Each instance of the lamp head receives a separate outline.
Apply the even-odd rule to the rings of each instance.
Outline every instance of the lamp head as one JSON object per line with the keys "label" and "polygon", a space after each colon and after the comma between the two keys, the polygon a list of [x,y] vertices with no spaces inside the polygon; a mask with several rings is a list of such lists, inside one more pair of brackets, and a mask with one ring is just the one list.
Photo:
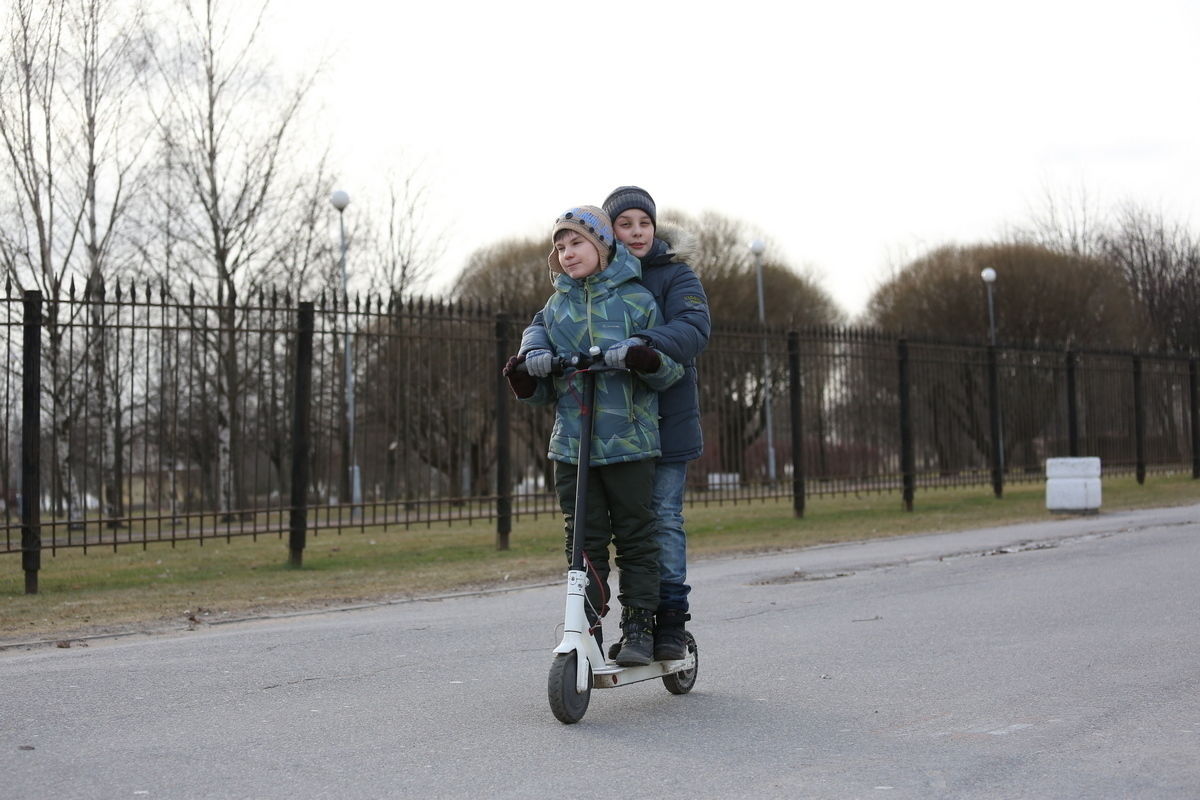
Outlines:
{"label": "lamp head", "polygon": [[341,212],[348,206],[350,199],[348,193],[339,189],[332,192],[329,200],[335,209]]}

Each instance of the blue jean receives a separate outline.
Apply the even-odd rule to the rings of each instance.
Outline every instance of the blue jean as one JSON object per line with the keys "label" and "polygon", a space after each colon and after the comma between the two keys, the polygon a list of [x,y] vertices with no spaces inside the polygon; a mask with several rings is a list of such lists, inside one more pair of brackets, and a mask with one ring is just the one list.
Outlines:
{"label": "blue jean", "polygon": [[688,596],[690,589],[686,582],[686,535],[683,525],[683,501],[688,462],[658,463],[655,472],[652,504],[657,516],[657,538],[659,546],[660,601],[658,610],[680,610],[685,612],[689,609]]}

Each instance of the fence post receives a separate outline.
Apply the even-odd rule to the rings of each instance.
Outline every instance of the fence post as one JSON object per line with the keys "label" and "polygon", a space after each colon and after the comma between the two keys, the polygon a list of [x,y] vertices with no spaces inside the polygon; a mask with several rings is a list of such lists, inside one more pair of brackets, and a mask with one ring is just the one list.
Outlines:
{"label": "fence post", "polygon": [[[512,529],[512,496],[510,431],[508,398],[509,392],[507,381],[497,370],[495,407],[496,417],[497,498],[496,503],[497,527],[496,550],[508,550],[510,533]],[[510,354],[509,333],[509,317],[502,313],[496,316],[496,365],[503,365]]]}
{"label": "fence post", "polygon": [[795,331],[789,331],[787,335],[789,378],[790,420],[791,429],[792,469],[793,474],[792,485],[794,516],[801,519],[804,515],[806,494],[804,466],[803,435],[802,380],[799,347],[799,334]]}
{"label": "fence post", "polygon": [[1078,422],[1078,403],[1076,385],[1077,354],[1069,349],[1066,354],[1066,378],[1069,457],[1079,457]]}
{"label": "fence post", "polygon": [[1190,406],[1192,466],[1192,473],[1193,479],[1200,479],[1200,381],[1198,362],[1196,358],[1192,358],[1189,362]]}
{"label": "fence post", "polygon": [[989,345],[987,352],[990,434],[992,445],[991,459],[992,465],[992,479],[993,491],[996,498],[1003,498],[1003,477],[1004,469],[1001,412],[999,400],[998,355],[995,345]]}
{"label": "fence post", "polygon": [[897,344],[899,379],[899,401],[902,485],[904,506],[907,511],[912,511],[915,491],[915,461],[911,422],[910,387],[908,341],[902,337]]}
{"label": "fence post", "polygon": [[1136,476],[1139,485],[1144,484],[1146,472],[1145,453],[1145,423],[1143,393],[1143,363],[1140,355],[1134,355],[1133,360],[1134,421],[1135,445]]}
{"label": "fence post", "polygon": [[294,376],[291,483],[291,498],[289,544],[289,566],[297,568],[302,566],[303,551],[306,544],[308,485],[309,479],[311,385],[312,380],[314,323],[314,306],[312,302],[303,302],[299,304],[298,321],[298,330]]}
{"label": "fence post", "polygon": [[40,291],[33,290],[24,292],[23,345],[23,383],[21,480],[22,567],[24,572],[26,594],[37,594],[41,555],[40,501],[41,495],[40,470],[41,436],[41,352],[42,296]]}

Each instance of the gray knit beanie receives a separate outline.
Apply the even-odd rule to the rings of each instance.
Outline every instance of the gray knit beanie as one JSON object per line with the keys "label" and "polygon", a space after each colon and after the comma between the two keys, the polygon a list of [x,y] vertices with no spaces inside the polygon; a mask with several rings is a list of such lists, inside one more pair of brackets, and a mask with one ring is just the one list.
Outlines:
{"label": "gray knit beanie", "polygon": [[[551,235],[552,241],[561,230],[572,230],[580,234],[595,247],[599,256],[600,269],[604,269],[611,261],[615,242],[611,220],[601,209],[594,206],[584,205],[569,209],[556,219]],[[550,251],[547,261],[548,265],[553,272],[563,272],[556,247]]]}
{"label": "gray knit beanie", "polygon": [[646,212],[655,226],[657,228],[656,209],[655,202],[648,192],[638,186],[621,186],[611,192],[604,201],[603,208],[605,212],[614,222],[621,213],[631,209],[638,209]]}

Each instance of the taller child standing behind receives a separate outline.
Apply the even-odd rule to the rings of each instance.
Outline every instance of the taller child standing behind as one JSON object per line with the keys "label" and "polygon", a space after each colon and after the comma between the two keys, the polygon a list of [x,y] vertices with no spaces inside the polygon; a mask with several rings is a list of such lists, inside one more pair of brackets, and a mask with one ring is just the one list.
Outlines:
{"label": "taller child standing behind", "polygon": [[[685,366],[685,377],[660,396],[662,453],[656,469],[653,503],[657,513],[661,596],[657,612],[654,656],[661,661],[685,657],[686,651],[685,623],[690,619],[689,586],[686,581],[686,535],[683,525],[683,500],[688,462],[701,456],[702,446],[696,360],[708,343],[711,325],[706,295],[699,279],[688,263],[695,256],[694,238],[682,229],[658,224],[655,203],[649,193],[637,186],[621,186],[611,192],[604,202],[604,211],[613,220],[616,236],[642,264],[642,284],[651,291],[662,312],[660,325],[652,331],[635,328],[631,340],[621,344],[650,344]],[[527,354],[530,372],[549,364],[548,343],[540,312],[523,334],[521,352]],[[609,351],[612,365],[620,366],[620,346]]]}
{"label": "taller child standing behind", "polygon": [[[550,350],[561,355],[585,352],[598,345],[603,352],[620,344],[623,369],[597,372],[590,465],[578,465],[581,396],[576,377],[537,377],[514,370],[520,358],[510,358],[503,371],[517,397],[532,404],[556,403],[556,416],[548,454],[555,463],[555,485],[566,522],[566,553],[570,559],[573,525],[584,524],[584,551],[591,565],[588,590],[589,618],[595,627],[605,610],[609,572],[609,541],[615,545],[622,612],[623,645],[616,659],[621,666],[645,665],[651,662],[654,644],[654,616],[659,604],[658,546],[655,536],[656,516],[652,506],[655,461],[661,454],[657,394],[683,377],[683,366],[640,341],[628,342],[634,332],[654,328],[660,317],[653,295],[639,283],[641,264],[623,245],[615,243],[611,222],[601,209],[584,205],[569,210],[557,219],[552,233],[554,248],[548,258],[555,290],[541,312]],[[580,468],[590,469],[587,494],[587,519],[575,520],[575,488]]]}

